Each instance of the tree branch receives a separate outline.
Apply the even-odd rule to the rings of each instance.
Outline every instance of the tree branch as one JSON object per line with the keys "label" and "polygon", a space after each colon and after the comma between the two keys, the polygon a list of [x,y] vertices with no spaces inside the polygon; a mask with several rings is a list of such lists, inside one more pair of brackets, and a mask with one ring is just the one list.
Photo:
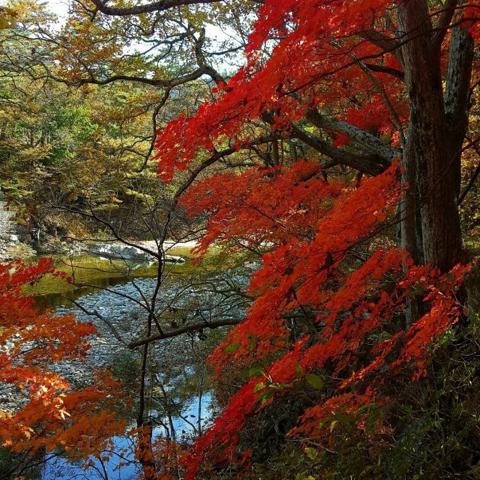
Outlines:
{"label": "tree branch", "polygon": [[458,0],[447,0],[446,4],[444,8],[441,13],[435,32],[432,39],[432,47],[435,51],[439,50],[447,32],[451,21],[454,15],[456,8],[458,4]]}
{"label": "tree branch", "polygon": [[316,110],[309,110],[307,113],[306,118],[314,125],[318,128],[328,129],[345,134],[362,146],[365,150],[374,155],[381,157],[389,162],[402,153],[398,150],[393,148],[381,141],[380,139],[366,131],[352,125],[344,121],[336,120],[328,118],[322,115]]}
{"label": "tree branch", "polygon": [[[190,5],[211,4],[218,3],[222,3],[226,0],[164,0],[146,4],[142,4],[130,7],[118,7],[108,6],[106,0],[91,0],[97,10],[106,15],[115,16],[125,16],[165,11],[176,7]],[[263,1],[257,0],[249,0],[255,3],[263,3]]]}
{"label": "tree branch", "polygon": [[130,343],[128,346],[132,349],[151,343],[155,341],[175,337],[187,333],[192,333],[206,329],[204,328],[215,329],[224,326],[232,326],[241,323],[244,319],[226,319],[224,320],[209,322],[206,321],[201,323],[188,325],[159,333]]}
{"label": "tree branch", "polygon": [[393,52],[397,57],[402,64],[403,64],[401,51],[399,49],[401,46],[401,42],[384,34],[373,29],[359,32],[360,37],[368,41],[378,47],[385,52]]}
{"label": "tree branch", "polygon": [[157,87],[162,87],[167,89],[171,89],[175,87],[198,79],[203,75],[210,75],[210,69],[203,68],[201,67],[188,74],[172,79],[159,79],[142,77],[125,75],[114,75],[104,79],[100,79],[93,77],[70,81],[50,75],[53,80],[73,86],[81,86],[86,84],[105,85],[120,81],[141,83]]}
{"label": "tree branch", "polygon": [[303,130],[297,126],[293,125],[292,128],[294,136],[308,145],[317,151],[327,156],[339,164],[346,165],[363,173],[371,175],[376,175],[383,172],[388,165],[382,158],[377,155],[362,155],[354,154],[344,150],[335,147],[329,143]]}
{"label": "tree branch", "polygon": [[380,73],[388,74],[397,78],[403,81],[404,79],[404,73],[400,70],[391,67],[375,64],[369,63],[365,63],[365,65],[369,70]]}

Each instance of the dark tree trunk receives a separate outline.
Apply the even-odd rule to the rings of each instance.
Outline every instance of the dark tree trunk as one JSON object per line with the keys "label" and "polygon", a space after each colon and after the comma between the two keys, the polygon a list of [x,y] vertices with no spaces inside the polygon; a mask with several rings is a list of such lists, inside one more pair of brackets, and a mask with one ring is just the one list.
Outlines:
{"label": "dark tree trunk", "polygon": [[[417,257],[422,256],[425,262],[446,271],[462,259],[462,242],[457,201],[458,196],[461,149],[468,123],[467,108],[472,56],[468,47],[468,33],[458,26],[453,33],[445,103],[443,91],[439,49],[433,41],[433,29],[426,0],[410,0],[399,7],[399,22],[405,36],[401,52],[410,106],[410,122],[404,159],[410,190],[405,201],[406,223],[403,230],[405,246]],[[418,252],[416,239],[421,233],[423,256]],[[420,230],[412,211],[420,212],[421,224]]]}
{"label": "dark tree trunk", "polygon": [[456,198],[457,202],[460,195],[461,167],[461,158],[463,142],[465,137],[468,126],[469,107],[470,99],[470,86],[474,53],[474,42],[472,37],[465,26],[459,25],[453,29],[451,36],[449,55],[448,71],[446,81],[445,104],[445,110],[447,125],[449,136],[448,154],[454,163],[455,167],[454,173],[456,184]]}
{"label": "dark tree trunk", "polygon": [[416,168],[417,164],[413,144],[410,140],[413,136],[413,132],[409,131],[407,135],[407,144],[403,156],[402,168],[403,166],[402,182],[408,187],[400,207],[401,223],[401,243],[403,248],[408,251],[416,263],[423,263],[423,243],[421,235],[421,220],[418,209],[419,205],[418,199],[417,178]]}

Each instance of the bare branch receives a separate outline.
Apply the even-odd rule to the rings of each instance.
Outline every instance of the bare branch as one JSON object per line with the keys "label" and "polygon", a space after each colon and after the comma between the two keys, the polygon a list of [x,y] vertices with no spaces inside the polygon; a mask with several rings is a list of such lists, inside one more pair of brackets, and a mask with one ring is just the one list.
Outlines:
{"label": "bare branch", "polygon": [[372,71],[380,73],[388,74],[397,78],[403,81],[404,79],[404,73],[400,70],[398,70],[394,68],[382,65],[369,63],[365,63],[365,66]]}
{"label": "bare branch", "polygon": [[451,21],[454,15],[456,8],[458,4],[458,0],[447,0],[445,7],[442,11],[434,34],[432,40],[432,46],[434,50],[439,50],[447,32]]}
{"label": "bare branch", "polygon": [[242,322],[244,319],[226,319],[221,321],[208,322],[206,321],[201,323],[188,325],[178,328],[166,331],[130,343],[129,348],[133,349],[153,342],[159,340],[171,338],[187,333],[192,333],[200,331],[207,328],[210,329],[215,329],[220,327],[236,325]]}
{"label": "bare branch", "polygon": [[372,175],[376,175],[384,171],[388,164],[382,158],[377,155],[367,155],[355,154],[335,147],[322,139],[307,132],[297,126],[292,126],[294,136],[319,152],[329,157],[338,164],[346,165],[361,172]]}
{"label": "bare branch", "polygon": [[[102,0],[91,0],[97,10],[106,15],[115,16],[125,16],[165,11],[176,7],[190,5],[212,4],[217,3],[222,3],[226,0],[165,0],[129,7],[118,7],[108,6],[106,1]],[[257,0],[249,0],[255,3],[263,3],[263,1]]]}
{"label": "bare branch", "polygon": [[332,119],[326,117],[322,115],[316,110],[311,109],[307,113],[306,118],[314,125],[319,128],[328,129],[345,134],[362,146],[368,152],[383,158],[389,162],[394,158],[400,155],[400,151],[386,144],[374,135],[344,121]]}

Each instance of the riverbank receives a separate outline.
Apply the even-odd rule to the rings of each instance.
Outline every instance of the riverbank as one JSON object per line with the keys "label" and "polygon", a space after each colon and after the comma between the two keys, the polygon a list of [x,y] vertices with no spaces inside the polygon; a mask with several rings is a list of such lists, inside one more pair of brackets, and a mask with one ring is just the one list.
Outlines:
{"label": "riverbank", "polygon": [[3,262],[18,258],[26,259],[35,256],[35,251],[28,245],[20,241],[16,231],[17,227],[15,220],[15,213],[8,209],[7,205],[0,195],[0,262]]}
{"label": "riverbank", "polygon": [[[30,285],[23,290],[25,294],[40,297],[56,295],[64,295],[68,298],[79,294],[88,289],[105,287],[137,278],[151,278],[156,276],[158,265],[153,257],[150,261],[139,262],[135,260],[107,258],[83,253],[79,254],[79,249],[73,249],[74,255],[69,256],[63,255],[54,255],[56,269],[70,277],[71,281],[55,275],[47,275],[34,285]],[[166,246],[169,256],[182,260],[166,264],[169,272],[186,273],[191,272],[193,255],[192,249],[196,246],[195,242],[182,243],[166,242]],[[138,242],[141,246],[145,245],[153,250],[154,245],[146,242]]]}

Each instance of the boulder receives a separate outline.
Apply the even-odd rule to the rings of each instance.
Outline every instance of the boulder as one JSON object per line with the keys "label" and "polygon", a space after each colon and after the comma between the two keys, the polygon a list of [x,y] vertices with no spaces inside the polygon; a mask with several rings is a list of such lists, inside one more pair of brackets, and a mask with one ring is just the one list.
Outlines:
{"label": "boulder", "polygon": [[[122,244],[110,243],[103,243],[101,244],[90,244],[87,249],[90,254],[104,258],[113,260],[117,259],[138,263],[151,263],[155,260],[154,257],[141,249],[136,247]],[[177,256],[167,255],[165,257],[165,261],[171,263],[185,263],[185,258]]]}

